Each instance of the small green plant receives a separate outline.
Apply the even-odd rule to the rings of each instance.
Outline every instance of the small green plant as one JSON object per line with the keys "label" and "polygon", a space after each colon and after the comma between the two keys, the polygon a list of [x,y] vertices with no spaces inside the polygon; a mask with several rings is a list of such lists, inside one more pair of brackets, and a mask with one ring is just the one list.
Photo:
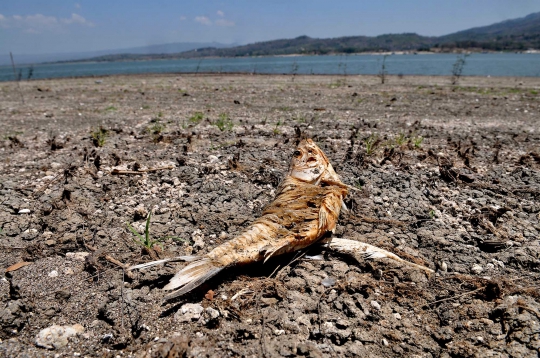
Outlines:
{"label": "small green plant", "polygon": [[412,137],[412,142],[414,146],[414,148],[420,148],[423,142],[424,138],[422,136]]}
{"label": "small green plant", "polygon": [[406,137],[404,133],[400,133],[395,137],[395,141],[396,145],[401,146],[407,143],[408,142],[408,138]]}
{"label": "small green plant", "polygon": [[138,233],[136,229],[128,223],[126,223],[128,228],[135,236],[134,241],[141,246],[149,250],[153,249],[154,245],[162,245],[162,242],[169,239],[180,241],[185,241],[184,239],[177,237],[168,237],[156,239],[155,240],[150,238],[150,222],[152,213],[150,211],[147,217],[146,222],[144,233],[144,236]]}
{"label": "small green plant", "polygon": [[530,94],[534,95],[538,95],[539,91],[535,90],[530,90]]}
{"label": "small green plant", "polygon": [[214,125],[216,125],[220,131],[229,131],[233,129],[234,124],[227,114],[225,113],[221,113],[218,120],[214,122]]}
{"label": "small green plant", "polygon": [[380,142],[377,134],[371,134],[369,137],[364,140],[366,152],[366,156],[367,154],[368,156],[373,154],[376,147],[379,143]]}
{"label": "small green plant", "polygon": [[435,219],[436,215],[435,211],[433,210],[432,209],[429,213],[429,215],[432,220]]}
{"label": "small green plant", "polygon": [[273,134],[276,135],[280,133],[279,126],[283,124],[282,123],[279,119],[278,121],[275,125],[274,129],[273,130]]}
{"label": "small green plant", "polygon": [[109,134],[108,130],[100,126],[99,128],[91,132],[91,135],[94,146],[99,147],[103,147],[107,138]]}
{"label": "small green plant", "polygon": [[332,89],[338,88],[346,85],[346,81],[343,79],[338,79],[334,82],[330,83],[329,88]]}
{"label": "small green plant", "polygon": [[195,125],[199,124],[203,119],[204,115],[202,112],[196,112],[189,118],[189,122],[193,123]]}
{"label": "small green plant", "polygon": [[165,124],[160,122],[161,121],[157,121],[147,128],[147,130],[148,132],[155,135],[159,135],[166,129],[166,125]]}
{"label": "small green plant", "polygon": [[150,109],[150,106],[148,105],[144,105],[140,108],[147,110],[145,109]]}
{"label": "small green plant", "polygon": [[104,110],[107,111],[115,111],[118,109],[114,106],[109,106]]}
{"label": "small green plant", "polygon": [[160,110],[157,115],[158,118],[162,118],[163,116],[163,114]]}

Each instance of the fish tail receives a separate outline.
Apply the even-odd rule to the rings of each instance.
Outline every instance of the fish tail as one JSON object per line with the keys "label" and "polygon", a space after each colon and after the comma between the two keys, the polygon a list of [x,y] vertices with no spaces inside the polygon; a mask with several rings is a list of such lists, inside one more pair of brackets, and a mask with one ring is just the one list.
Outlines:
{"label": "fish tail", "polygon": [[204,257],[198,257],[176,274],[164,288],[164,290],[176,290],[165,297],[165,300],[169,300],[173,298],[178,297],[187,293],[194,289],[217,274],[226,267],[206,256]]}

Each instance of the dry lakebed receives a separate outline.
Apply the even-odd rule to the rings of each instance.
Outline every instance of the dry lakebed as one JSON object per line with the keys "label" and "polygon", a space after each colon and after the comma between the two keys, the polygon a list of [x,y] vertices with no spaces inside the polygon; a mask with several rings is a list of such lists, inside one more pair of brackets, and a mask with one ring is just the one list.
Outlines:
{"label": "dry lakebed", "polygon": [[[355,357],[539,357],[540,346],[540,78],[497,78],[463,77],[453,86],[449,77],[387,76],[383,85],[378,76],[318,76],[215,74],[170,74],[58,79],[0,83],[0,268],[0,355],[8,357]],[[183,263],[171,263],[132,273],[121,268],[163,257],[203,254],[233,237],[260,215],[284,176],[295,144],[304,136],[316,140],[344,182],[357,188],[344,199],[349,211],[341,213],[335,236],[371,243],[436,271],[432,275],[392,260],[342,256],[317,248],[271,259],[266,263],[230,268],[187,295],[165,303],[163,287]],[[151,215],[145,238],[146,220]]]}

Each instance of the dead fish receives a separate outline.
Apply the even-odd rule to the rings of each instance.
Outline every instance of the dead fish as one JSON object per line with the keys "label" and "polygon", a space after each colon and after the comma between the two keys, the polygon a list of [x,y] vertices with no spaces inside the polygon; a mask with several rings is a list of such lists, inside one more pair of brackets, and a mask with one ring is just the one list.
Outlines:
{"label": "dead fish", "polygon": [[321,240],[330,238],[335,229],[344,197],[348,194],[347,186],[341,181],[324,153],[310,138],[300,142],[292,157],[287,176],[279,186],[274,201],[266,206],[261,216],[257,219],[243,232],[233,239],[217,247],[203,256],[184,256],[171,259],[165,259],[131,267],[130,269],[138,269],[172,261],[186,261],[191,262],[175,275],[163,289],[168,290],[176,290],[165,298],[168,299],[180,296],[194,289],[227,267],[267,260],[271,257],[299,250]]}
{"label": "dead fish", "polygon": [[332,239],[343,202],[344,197],[348,194],[348,188],[353,189],[341,181],[324,153],[311,139],[305,139],[299,144],[292,157],[287,175],[278,188],[274,201],[266,206],[260,218],[256,219],[246,230],[233,239],[215,248],[204,256],[183,256],[155,261],[130,267],[129,270],[145,268],[168,262],[183,261],[191,262],[177,273],[163,289],[175,291],[164,298],[171,299],[189,292],[214,276],[227,267],[267,260],[271,257],[300,250],[315,243],[319,243],[332,250],[342,253],[369,258],[387,257],[432,272],[430,269],[410,263],[387,251],[368,244],[346,239]]}

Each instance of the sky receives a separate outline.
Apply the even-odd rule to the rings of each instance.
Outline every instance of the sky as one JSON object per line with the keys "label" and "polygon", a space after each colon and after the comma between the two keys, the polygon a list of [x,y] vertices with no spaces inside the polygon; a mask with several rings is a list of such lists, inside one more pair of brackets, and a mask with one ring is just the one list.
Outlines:
{"label": "sky", "polygon": [[540,1],[536,0],[299,0],[167,0],[158,1],[138,0],[79,0],[75,1],[59,0],[25,0],[9,1],[0,1],[0,53],[29,54],[44,54],[68,52],[81,52],[134,47],[177,42],[214,42],[243,44],[305,35],[318,38],[364,35],[373,36],[388,33],[414,32],[421,35],[436,36],[525,16],[531,13],[540,11]]}

